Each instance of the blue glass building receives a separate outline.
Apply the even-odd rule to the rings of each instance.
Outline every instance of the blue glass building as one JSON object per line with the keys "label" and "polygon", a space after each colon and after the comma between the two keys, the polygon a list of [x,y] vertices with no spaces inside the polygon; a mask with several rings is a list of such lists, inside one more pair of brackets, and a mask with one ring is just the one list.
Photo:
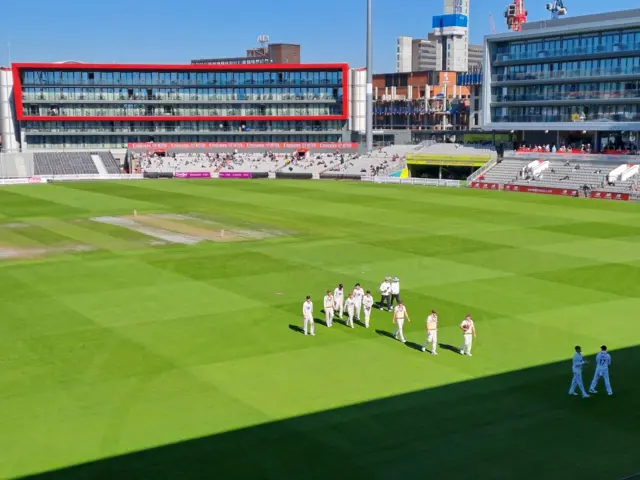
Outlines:
{"label": "blue glass building", "polygon": [[524,142],[530,139],[539,143],[568,143],[573,139],[579,138],[592,144],[598,149],[623,144],[637,147],[640,128],[640,9],[530,23],[520,32],[492,35],[485,38],[483,97],[483,126],[485,130],[518,132]]}

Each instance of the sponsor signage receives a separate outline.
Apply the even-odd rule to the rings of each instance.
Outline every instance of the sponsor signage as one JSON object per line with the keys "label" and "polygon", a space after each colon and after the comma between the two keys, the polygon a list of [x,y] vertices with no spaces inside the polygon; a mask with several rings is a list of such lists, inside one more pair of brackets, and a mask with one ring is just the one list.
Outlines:
{"label": "sponsor signage", "polygon": [[218,174],[218,178],[244,179],[248,179],[253,177],[251,172],[221,172]]}
{"label": "sponsor signage", "polygon": [[590,198],[597,199],[617,200],[620,201],[628,201],[631,199],[631,195],[627,193],[608,192],[592,191],[590,194]]}
{"label": "sponsor signage", "polygon": [[157,151],[164,151],[168,149],[216,149],[264,149],[330,149],[334,150],[353,149],[358,149],[358,144],[351,142],[314,142],[310,143],[296,142],[179,142],[157,143],[149,143],[139,142],[137,143],[129,143],[127,148],[131,149]]}
{"label": "sponsor signage", "polygon": [[8,185],[41,184],[45,184],[49,181],[45,178],[39,177],[31,177],[29,178],[16,178],[0,179],[0,185]]}
{"label": "sponsor signage", "polygon": [[478,182],[470,182],[469,185],[470,188],[480,189],[487,190],[500,190],[501,188],[501,184],[496,183]]}
{"label": "sponsor signage", "polygon": [[173,177],[176,178],[190,179],[195,178],[212,178],[212,176],[211,172],[174,172]]}
{"label": "sponsor signage", "polygon": [[548,195],[571,196],[573,197],[578,196],[578,190],[572,189],[566,189],[545,187],[541,187],[526,185],[506,185],[502,188],[506,191],[529,193],[544,194]]}

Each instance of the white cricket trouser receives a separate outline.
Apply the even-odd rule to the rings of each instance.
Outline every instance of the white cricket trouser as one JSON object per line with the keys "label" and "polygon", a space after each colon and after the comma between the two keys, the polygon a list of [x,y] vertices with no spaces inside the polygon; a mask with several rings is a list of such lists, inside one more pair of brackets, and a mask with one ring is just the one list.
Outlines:
{"label": "white cricket trouser", "polygon": [[437,343],[437,330],[431,330],[433,331],[428,331],[427,338],[422,348],[426,348],[426,347],[430,342],[431,344],[431,349],[432,353],[436,353]]}
{"label": "white cricket trouser", "polygon": [[396,318],[397,327],[396,331],[394,335],[394,338],[398,339],[399,338],[401,342],[406,343],[403,333],[404,318]]}
{"label": "white cricket trouser", "polygon": [[466,354],[467,355],[471,354],[473,335],[470,333],[463,335],[464,339],[464,341],[463,345],[460,350],[462,354]]}
{"label": "white cricket trouser", "polygon": [[304,319],[304,328],[303,328],[305,336],[308,332],[308,328],[309,326],[309,331],[313,336],[315,333],[315,324],[314,320],[312,316],[305,316]]}
{"label": "white cricket trouser", "polygon": [[338,316],[343,317],[344,311],[344,303],[342,299],[336,299],[335,304],[335,311],[340,315]]}
{"label": "white cricket trouser", "polygon": [[349,326],[352,328],[354,328],[354,309],[352,308],[347,310],[348,317],[347,322],[347,326]]}
{"label": "white cricket trouser", "polygon": [[605,384],[606,390],[608,394],[612,394],[612,390],[610,382],[609,373],[608,368],[603,368],[597,367],[592,381],[590,386],[590,390],[595,390],[600,379],[603,378]]}
{"label": "white cricket trouser", "polygon": [[579,388],[583,396],[586,396],[587,394],[584,387],[582,376],[582,371],[574,371],[572,380],[571,385],[569,390],[569,394],[573,394],[575,391],[576,387]]}
{"label": "white cricket trouser", "polygon": [[362,307],[362,302],[357,300],[356,299],[355,306],[355,318],[358,320],[360,320],[361,311]]}
{"label": "white cricket trouser", "polygon": [[364,313],[365,327],[369,329],[370,319],[372,308],[370,307],[366,307],[365,305],[364,309]]}
{"label": "white cricket trouser", "polygon": [[333,317],[334,315],[334,311],[332,307],[328,308],[325,308],[325,318],[327,326],[330,327],[332,326]]}

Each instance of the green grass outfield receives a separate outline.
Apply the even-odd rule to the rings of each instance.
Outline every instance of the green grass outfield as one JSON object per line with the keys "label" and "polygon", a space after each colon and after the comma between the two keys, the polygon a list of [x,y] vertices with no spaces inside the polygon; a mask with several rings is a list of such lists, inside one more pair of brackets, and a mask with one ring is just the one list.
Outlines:
{"label": "green grass outfield", "polygon": [[[305,181],[172,181],[77,183],[0,188],[0,248],[9,244],[32,248],[81,243],[97,249],[86,253],[70,252],[29,259],[0,260],[0,478],[40,473],[45,478],[250,478],[617,479],[640,471],[638,367],[640,363],[640,205],[496,192]],[[318,326],[314,339],[297,333],[304,295],[312,294],[318,318],[324,290],[341,282],[350,287],[357,281],[375,291],[385,275],[400,276],[403,296],[413,321],[406,330],[408,347],[383,335],[392,330],[391,314],[374,311],[371,329]],[[229,225],[258,225],[285,231],[289,234],[256,242],[147,246],[144,235],[87,220],[98,215],[128,215],[135,209],[144,213],[193,212],[221,219]],[[579,343],[591,357],[603,342],[609,345],[613,359],[611,377],[616,396],[601,395],[587,400],[568,396],[573,346]],[[436,358],[413,349],[425,340],[424,319],[432,307],[440,310],[439,342],[458,347],[462,340],[457,326],[467,311],[473,315],[479,333],[471,359],[442,348]],[[591,365],[585,370],[585,382],[591,381]]]}

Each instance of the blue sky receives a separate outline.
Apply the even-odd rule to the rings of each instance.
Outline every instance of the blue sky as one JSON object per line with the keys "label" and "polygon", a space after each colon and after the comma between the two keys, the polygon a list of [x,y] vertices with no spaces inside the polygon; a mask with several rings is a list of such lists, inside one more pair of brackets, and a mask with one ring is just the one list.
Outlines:
{"label": "blue sky", "polygon": [[[13,1],[7,0],[2,7],[2,26],[0,30],[0,64],[8,64],[7,43],[11,42],[11,61],[50,61],[71,60],[106,63],[187,63],[193,58],[243,55],[245,49],[257,45],[257,35],[264,33],[270,35],[272,42],[302,43],[302,62],[347,62],[353,66],[364,66],[366,0],[180,0],[45,0]],[[432,16],[441,13],[443,0],[374,0],[374,68],[376,72],[393,71],[395,64],[395,38],[401,35],[423,37],[430,29]],[[471,41],[480,44],[484,35],[490,33],[488,14],[492,11],[498,32],[507,30],[503,20],[503,12],[509,0],[471,0]],[[618,0],[614,3],[591,0],[564,0],[571,15],[603,12],[612,4],[618,10],[638,8],[638,0]],[[530,21],[549,18],[545,6],[548,0],[526,0]]]}

